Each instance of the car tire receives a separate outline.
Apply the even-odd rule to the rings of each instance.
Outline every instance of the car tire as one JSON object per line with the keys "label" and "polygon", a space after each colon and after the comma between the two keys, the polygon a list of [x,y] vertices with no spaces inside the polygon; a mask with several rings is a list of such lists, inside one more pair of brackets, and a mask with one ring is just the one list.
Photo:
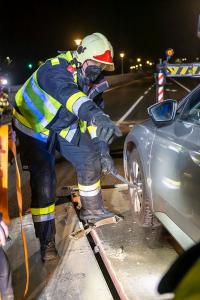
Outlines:
{"label": "car tire", "polygon": [[140,226],[145,227],[156,227],[161,225],[161,224],[158,220],[153,214],[151,207],[151,204],[147,194],[146,187],[146,183],[142,166],[141,160],[137,150],[135,149],[134,149],[129,153],[128,158],[128,169],[127,167],[128,173],[128,180],[133,183],[137,185],[136,189],[129,188],[129,193],[131,201],[134,221]]}

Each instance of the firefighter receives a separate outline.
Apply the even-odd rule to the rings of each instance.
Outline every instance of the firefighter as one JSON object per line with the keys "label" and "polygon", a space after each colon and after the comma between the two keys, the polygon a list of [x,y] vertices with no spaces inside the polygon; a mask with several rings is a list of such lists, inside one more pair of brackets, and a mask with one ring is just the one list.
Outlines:
{"label": "firefighter", "polygon": [[100,184],[100,177],[102,169],[108,172],[115,167],[109,153],[108,144],[112,142],[113,137],[122,135],[120,130],[103,111],[103,104],[102,93],[108,88],[108,84],[101,74],[103,70],[114,71],[113,54],[113,49],[110,43],[102,33],[94,33],[85,37],[76,51],[65,51],[53,58],[49,59],[37,69],[18,91],[15,98],[13,113],[13,123],[19,142],[19,149],[22,165],[30,171],[30,182],[32,195],[31,202],[31,210],[36,236],[40,240],[42,261],[46,261],[56,258],[57,254],[55,243],[55,186],[56,182],[55,171],[55,150],[59,151],[62,156],[73,164],[76,170],[82,206],[80,216],[83,221],[91,220],[95,221],[105,218],[114,216],[113,212],[106,210],[103,205]]}
{"label": "firefighter", "polygon": [[0,213],[0,299],[5,300],[10,300],[14,299],[12,284],[12,281],[10,268],[8,259],[2,247],[3,246],[5,246],[7,238],[8,238],[8,228],[2,218],[2,213]]}

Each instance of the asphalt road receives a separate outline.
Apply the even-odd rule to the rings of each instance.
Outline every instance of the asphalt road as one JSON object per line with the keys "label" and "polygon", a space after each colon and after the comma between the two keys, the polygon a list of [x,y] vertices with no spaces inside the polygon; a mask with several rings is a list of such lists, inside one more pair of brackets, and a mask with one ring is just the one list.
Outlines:
{"label": "asphalt road", "polygon": [[[105,112],[111,116],[111,119],[117,122],[124,116],[130,108],[134,106],[137,101],[138,103],[131,112],[120,124],[120,126],[125,133],[123,137],[113,142],[111,146],[111,153],[115,161],[116,166],[118,169],[120,174],[124,176],[123,169],[123,162],[122,158],[123,154],[123,145],[126,134],[131,128],[131,124],[140,122],[148,117],[147,111],[147,107],[155,103],[156,101],[156,88],[154,84],[153,77],[149,75],[142,78],[135,80],[128,84],[119,87],[115,87],[111,89],[104,94],[105,106]],[[62,188],[69,185],[73,185],[77,184],[75,171],[71,164],[59,157],[56,164],[57,186],[57,195],[63,195],[65,190]],[[16,199],[14,172],[14,167],[10,165],[9,172],[9,205],[11,217],[18,216],[17,202]],[[170,80],[168,80],[166,87],[165,98],[171,98],[179,100],[187,94],[186,90]],[[28,172],[22,172],[22,183],[24,210],[25,212],[30,206],[30,197],[29,176]],[[188,89],[192,89],[198,84],[199,80],[195,79],[183,79],[178,81]],[[102,175],[102,180],[101,178],[102,185],[108,185],[120,182],[109,175]]]}

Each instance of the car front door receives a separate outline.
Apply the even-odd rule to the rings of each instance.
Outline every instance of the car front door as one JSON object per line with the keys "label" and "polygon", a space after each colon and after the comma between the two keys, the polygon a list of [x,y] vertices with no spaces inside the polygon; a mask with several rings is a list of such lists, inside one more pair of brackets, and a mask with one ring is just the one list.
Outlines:
{"label": "car front door", "polygon": [[152,191],[153,207],[154,211],[163,212],[195,241],[200,240],[200,91],[196,91],[188,100],[181,113],[171,125],[157,128],[155,138],[152,147],[150,163],[150,172]]}

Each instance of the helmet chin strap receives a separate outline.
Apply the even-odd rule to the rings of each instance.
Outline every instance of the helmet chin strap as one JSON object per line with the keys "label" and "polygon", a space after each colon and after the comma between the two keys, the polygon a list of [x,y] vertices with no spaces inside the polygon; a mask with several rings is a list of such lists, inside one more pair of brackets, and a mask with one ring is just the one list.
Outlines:
{"label": "helmet chin strap", "polygon": [[86,71],[85,73],[86,68],[90,65],[88,62],[89,61],[85,61],[82,65],[81,67],[82,73],[85,77],[86,75]]}

